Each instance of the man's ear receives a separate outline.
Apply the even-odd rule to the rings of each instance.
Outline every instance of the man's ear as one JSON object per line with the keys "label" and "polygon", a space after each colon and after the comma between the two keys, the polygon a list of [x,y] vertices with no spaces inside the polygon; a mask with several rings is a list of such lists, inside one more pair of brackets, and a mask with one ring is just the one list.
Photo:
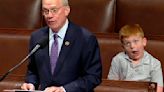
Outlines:
{"label": "man's ear", "polygon": [[65,6],[65,15],[68,16],[70,12],[70,7],[69,6]]}

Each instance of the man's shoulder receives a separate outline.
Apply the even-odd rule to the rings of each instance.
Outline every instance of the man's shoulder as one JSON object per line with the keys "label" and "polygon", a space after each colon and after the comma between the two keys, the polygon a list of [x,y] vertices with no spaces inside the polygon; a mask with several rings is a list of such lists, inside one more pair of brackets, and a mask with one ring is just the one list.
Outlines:
{"label": "man's shoulder", "polygon": [[47,26],[40,28],[35,30],[35,31],[32,32],[32,35],[36,35],[34,36],[40,35],[46,33],[48,33],[48,28],[49,30],[48,26]]}
{"label": "man's shoulder", "polygon": [[76,24],[70,21],[69,22],[69,28],[67,28],[75,31],[76,31],[76,32],[81,34],[82,35],[88,36],[93,35],[88,29],[83,26]]}

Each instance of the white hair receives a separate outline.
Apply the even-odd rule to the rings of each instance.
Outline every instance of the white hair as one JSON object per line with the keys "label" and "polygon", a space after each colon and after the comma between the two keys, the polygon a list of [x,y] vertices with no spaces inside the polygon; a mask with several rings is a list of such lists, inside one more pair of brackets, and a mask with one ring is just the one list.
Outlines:
{"label": "white hair", "polygon": [[69,4],[68,0],[62,0],[64,6],[69,6]]}

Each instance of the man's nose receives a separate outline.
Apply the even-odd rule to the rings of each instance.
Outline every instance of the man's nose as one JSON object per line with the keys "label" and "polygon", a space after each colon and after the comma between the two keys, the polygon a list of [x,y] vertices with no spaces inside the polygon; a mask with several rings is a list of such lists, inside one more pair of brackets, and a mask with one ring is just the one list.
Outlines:
{"label": "man's nose", "polygon": [[52,12],[48,12],[46,16],[48,17],[52,17],[53,16]]}

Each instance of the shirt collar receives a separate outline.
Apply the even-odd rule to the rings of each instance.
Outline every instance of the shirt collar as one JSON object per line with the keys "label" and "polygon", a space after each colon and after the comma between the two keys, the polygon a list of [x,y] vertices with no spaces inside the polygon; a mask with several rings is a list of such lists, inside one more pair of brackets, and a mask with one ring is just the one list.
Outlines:
{"label": "shirt collar", "polygon": [[[69,19],[67,19],[64,25],[58,32],[59,33],[56,33],[57,34],[59,38],[64,39],[68,26],[69,21],[67,20]],[[54,35],[55,34],[52,30],[53,29],[49,28],[49,35]]]}
{"label": "shirt collar", "polygon": [[[149,64],[148,57],[148,52],[146,51],[144,51],[144,55],[142,59],[141,58],[141,63],[145,64]],[[128,55],[124,52],[125,59],[126,59],[131,62],[133,60],[131,59],[130,59]]]}

